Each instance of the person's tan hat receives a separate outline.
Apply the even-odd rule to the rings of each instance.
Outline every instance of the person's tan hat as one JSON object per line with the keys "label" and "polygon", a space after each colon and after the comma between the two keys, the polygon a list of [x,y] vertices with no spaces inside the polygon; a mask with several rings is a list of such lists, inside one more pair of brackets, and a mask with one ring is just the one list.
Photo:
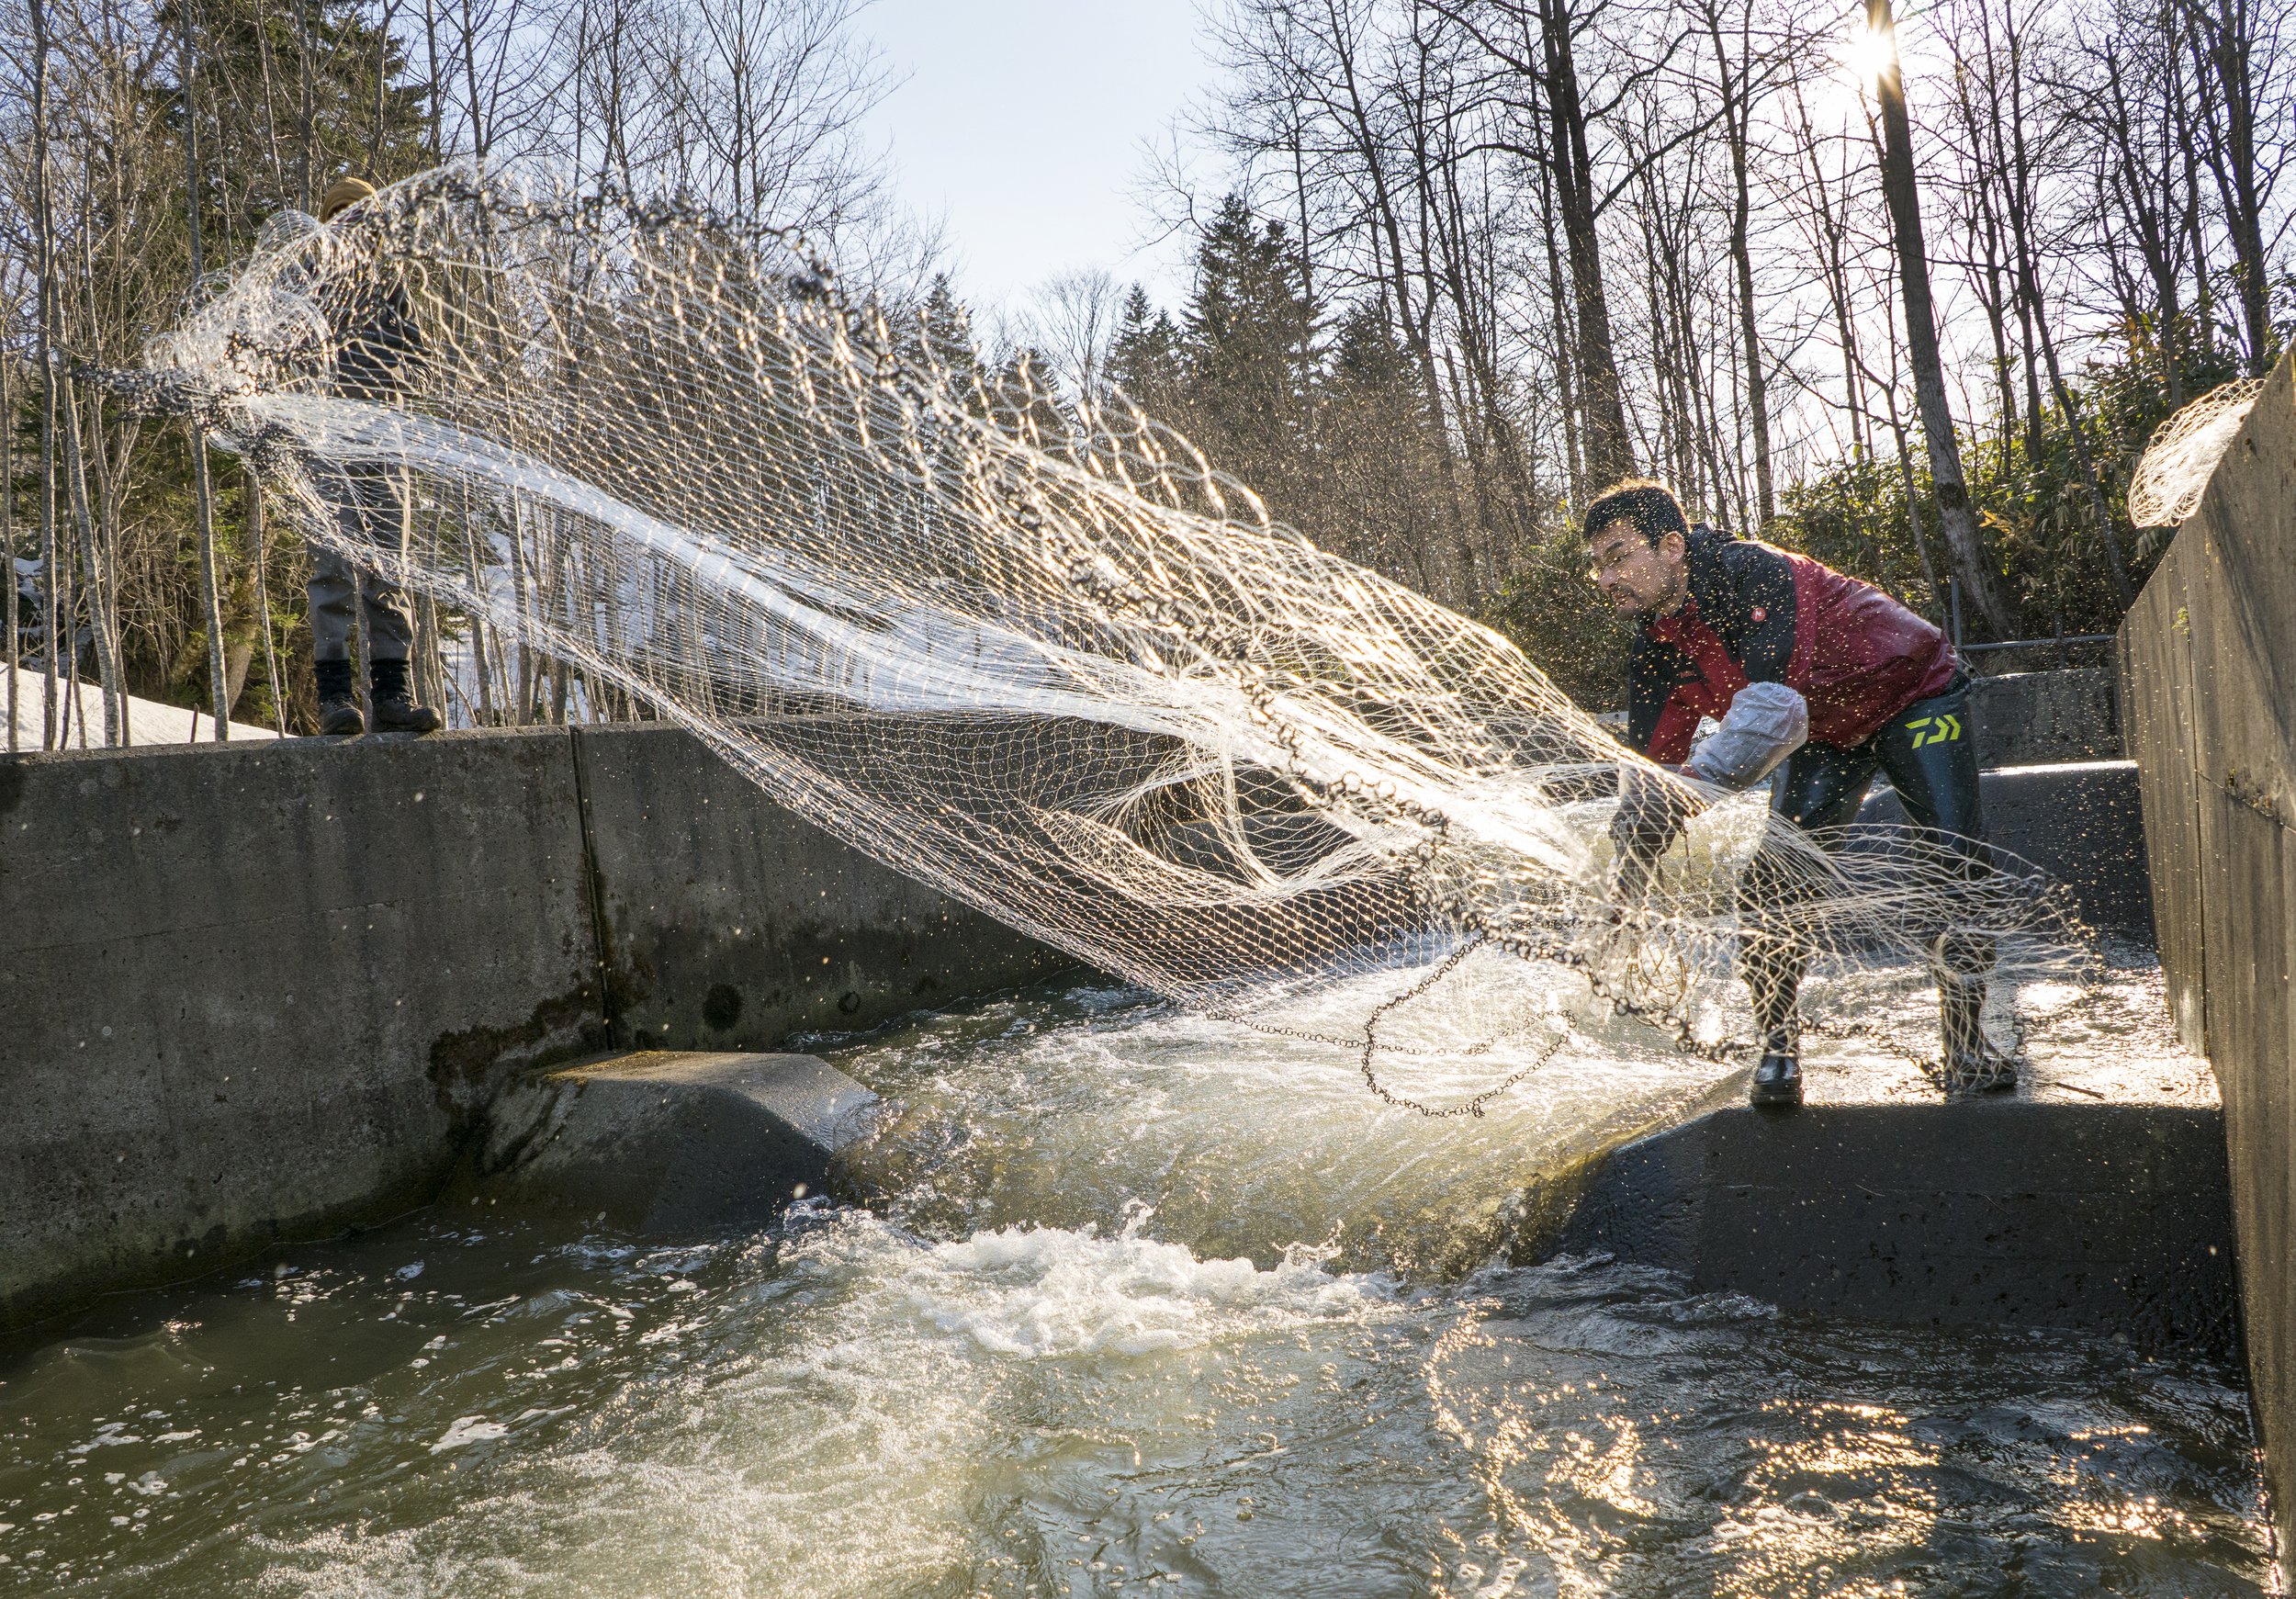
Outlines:
{"label": "person's tan hat", "polygon": [[341,211],[374,195],[377,191],[372,184],[359,177],[347,175],[339,179],[328,188],[320,203],[320,220],[323,222],[330,221]]}

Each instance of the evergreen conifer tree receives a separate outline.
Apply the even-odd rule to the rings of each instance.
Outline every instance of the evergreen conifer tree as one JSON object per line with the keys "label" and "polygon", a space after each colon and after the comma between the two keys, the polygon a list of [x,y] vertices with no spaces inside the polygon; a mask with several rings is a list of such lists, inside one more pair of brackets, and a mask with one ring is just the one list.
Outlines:
{"label": "evergreen conifer tree", "polygon": [[[269,214],[284,207],[310,210],[333,179],[349,172],[383,185],[435,164],[426,85],[415,77],[403,43],[360,7],[332,0],[204,0],[194,11],[194,45],[199,59],[202,179],[213,238],[225,255]],[[181,86],[171,83],[159,91],[170,129],[180,138],[184,111]],[[181,0],[164,0],[154,14],[157,25],[170,35],[181,28]],[[309,63],[308,104],[302,73]]]}
{"label": "evergreen conifer tree", "polygon": [[1120,310],[1118,330],[1111,343],[1107,370],[1112,383],[1152,416],[1170,415],[1177,404],[1184,377],[1180,358],[1180,334],[1169,313],[1153,307],[1143,287],[1136,284],[1130,288]]}
{"label": "evergreen conifer tree", "polygon": [[1246,476],[1295,467],[1308,439],[1319,358],[1316,311],[1300,278],[1298,261],[1278,221],[1258,225],[1241,196],[1228,196],[1199,246],[1195,289],[1184,318],[1182,348],[1199,431],[1227,446],[1230,460]]}
{"label": "evergreen conifer tree", "polygon": [[1185,379],[1184,401],[1176,419],[1220,467],[1254,486],[1279,519],[1297,522],[1311,515],[1317,472],[1313,422],[1322,363],[1319,320],[1281,222],[1259,223],[1239,195],[1225,199],[1198,247],[1195,287],[1180,323],[1179,358]]}
{"label": "evergreen conifer tree", "polygon": [[1073,425],[1060,400],[1051,360],[1040,350],[1023,345],[998,370],[994,386],[994,404],[1003,420],[1039,447],[1058,453],[1068,444]]}
{"label": "evergreen conifer tree", "polygon": [[935,274],[916,319],[916,335],[924,355],[949,373],[959,393],[974,389],[984,379],[983,365],[972,330],[969,312],[954,292],[946,272]]}
{"label": "evergreen conifer tree", "polygon": [[1464,602],[1463,570],[1446,535],[1441,449],[1417,366],[1375,301],[1350,308],[1337,322],[1329,377],[1323,388],[1318,422],[1319,442],[1327,464],[1320,520],[1311,535],[1338,552],[1452,603]]}

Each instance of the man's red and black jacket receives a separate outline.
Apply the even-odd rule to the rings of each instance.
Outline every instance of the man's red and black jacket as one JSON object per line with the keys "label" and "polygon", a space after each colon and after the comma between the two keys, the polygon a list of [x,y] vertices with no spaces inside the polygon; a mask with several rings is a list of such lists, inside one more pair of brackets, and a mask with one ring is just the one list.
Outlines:
{"label": "man's red and black jacket", "polygon": [[1699,525],[1688,537],[1688,600],[1673,615],[1645,621],[1635,637],[1629,661],[1628,743],[1660,764],[1678,764],[1688,755],[1700,716],[1724,717],[1739,690],[1750,681],[1783,681],[1807,701],[1810,741],[1847,748],[1862,743],[1911,704],[1947,691],[1959,670],[1953,651],[1941,632],[1879,589],[1799,555]]}

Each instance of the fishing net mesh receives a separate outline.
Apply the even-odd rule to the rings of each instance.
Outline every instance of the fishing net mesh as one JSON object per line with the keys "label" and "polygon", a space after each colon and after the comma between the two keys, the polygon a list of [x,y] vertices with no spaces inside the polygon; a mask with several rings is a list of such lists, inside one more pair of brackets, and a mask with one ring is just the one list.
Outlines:
{"label": "fishing net mesh", "polygon": [[2155,431],[2132,476],[2127,496],[2128,515],[2134,527],[2173,529],[2194,513],[2217,465],[2244,423],[2265,383],[2261,378],[2246,378],[2225,383],[2181,408]]}
{"label": "fishing net mesh", "polygon": [[[861,850],[1100,969],[1244,1021],[1357,1052],[1375,1089],[1427,1110],[1469,1111],[1556,1055],[1577,1016],[1649,1023],[1653,1048],[1728,1058],[1750,1030],[1734,963],[1751,918],[1810,953],[1809,1006],[1839,1011],[1878,985],[1926,984],[1930,944],[1947,928],[1978,929],[2014,973],[2077,964],[2086,940],[2064,896],[2012,869],[1978,879],[1919,835],[1863,828],[1857,848],[1835,853],[1769,816],[1765,798],[1683,786],[1622,747],[1503,638],[1283,527],[1181,438],[1118,400],[1079,408],[1026,375],[989,376],[966,343],[843,294],[795,241],[670,205],[565,196],[531,182],[448,170],[399,185],[325,227],[275,227],[254,258],[153,346],[134,383],[151,406],[192,416],[249,461],[310,539],[437,602],[457,640],[458,695],[484,720],[510,650],[560,662],[578,712],[644,707],[688,728],[773,797]],[[1623,781],[1660,783],[1701,810],[1650,871],[1620,875],[1610,834]],[[381,481],[405,508],[381,546],[349,507]]]}

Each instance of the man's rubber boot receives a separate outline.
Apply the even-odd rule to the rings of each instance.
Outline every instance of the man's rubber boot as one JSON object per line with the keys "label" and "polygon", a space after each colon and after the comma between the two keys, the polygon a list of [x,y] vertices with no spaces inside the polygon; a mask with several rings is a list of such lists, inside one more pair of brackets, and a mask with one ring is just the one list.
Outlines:
{"label": "man's rubber boot", "polygon": [[366,732],[366,722],[355,692],[352,664],[347,660],[313,662],[319,698],[319,733],[322,736],[356,736]]}
{"label": "man's rubber boot", "polygon": [[1759,929],[1742,939],[1739,960],[1739,971],[1748,985],[1757,1030],[1764,1040],[1764,1052],[1755,1069],[1749,1087],[1749,1103],[1758,1108],[1794,1109],[1804,1102],[1798,1059],[1799,1023],[1797,1010],[1798,989],[1807,964],[1807,952],[1797,941]]}
{"label": "man's rubber boot", "polygon": [[1988,987],[1985,977],[1956,976],[1941,971],[1939,975],[1943,1079],[1950,1089],[1976,1092],[1994,1092],[2013,1088],[2017,1082],[2015,1063],[1997,1051],[1986,1037],[1980,1019]]}
{"label": "man's rubber boot", "polygon": [[1755,1068],[1749,1087],[1749,1103],[1759,1109],[1781,1109],[1799,1108],[1803,1102],[1803,1087],[1798,1061],[1798,1047],[1792,1034],[1783,1028],[1766,1035],[1763,1055]]}
{"label": "man's rubber boot", "polygon": [[438,730],[443,724],[437,711],[413,702],[410,690],[408,662],[402,660],[376,660],[372,667],[372,699],[377,731],[426,733]]}

